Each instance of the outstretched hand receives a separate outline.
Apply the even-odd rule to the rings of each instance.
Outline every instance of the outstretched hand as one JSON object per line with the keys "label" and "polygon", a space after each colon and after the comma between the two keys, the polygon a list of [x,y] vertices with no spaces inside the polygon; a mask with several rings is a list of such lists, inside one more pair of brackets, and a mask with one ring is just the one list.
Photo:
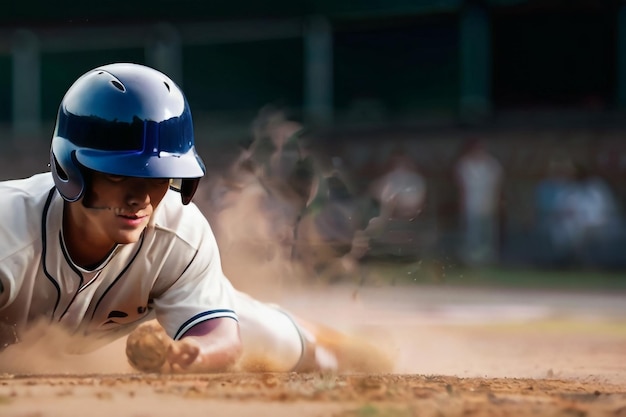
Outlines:
{"label": "outstretched hand", "polygon": [[127,339],[126,351],[129,362],[135,369],[144,372],[178,373],[186,371],[199,359],[201,348],[197,340],[193,338],[187,338],[177,341],[172,340],[165,332],[163,328],[155,321],[150,321],[139,326]]}
{"label": "outstretched hand", "polygon": [[188,331],[182,339],[174,341],[167,335],[165,331],[156,320],[148,322],[142,324],[127,337],[126,352],[129,363],[136,369],[143,372],[178,373],[205,372],[221,372],[232,368],[238,360],[241,354],[241,346],[237,321],[230,318],[219,318],[201,323]]}
{"label": "outstretched hand", "polygon": [[197,340],[193,338],[185,338],[178,341],[172,341],[169,346],[167,354],[167,362],[169,365],[171,372],[184,372],[196,362],[201,361],[201,348]]}

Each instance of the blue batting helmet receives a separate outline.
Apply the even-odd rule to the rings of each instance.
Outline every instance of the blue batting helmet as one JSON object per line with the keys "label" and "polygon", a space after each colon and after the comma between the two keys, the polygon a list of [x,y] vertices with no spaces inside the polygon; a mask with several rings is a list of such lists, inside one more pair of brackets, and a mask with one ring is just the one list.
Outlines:
{"label": "blue batting helmet", "polygon": [[79,200],[83,196],[86,187],[85,168],[104,173],[132,177],[173,179],[174,188],[181,192],[183,205],[190,202],[201,178],[205,172],[205,165],[195,149],[192,117],[188,103],[181,89],[167,76],[156,70],[142,65],[126,63],[117,63],[99,67],[84,74],[68,89],[60,105],[51,146],[51,167],[55,185],[64,199],[71,202]]}

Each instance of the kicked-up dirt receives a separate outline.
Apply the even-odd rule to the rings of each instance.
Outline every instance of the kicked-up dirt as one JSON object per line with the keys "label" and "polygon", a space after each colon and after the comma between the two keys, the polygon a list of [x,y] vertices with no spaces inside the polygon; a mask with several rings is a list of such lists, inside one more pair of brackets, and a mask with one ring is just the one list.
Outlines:
{"label": "kicked-up dirt", "polygon": [[51,354],[51,341],[0,354],[0,415],[5,416],[191,416],[199,415],[248,416],[438,416],[626,416],[626,306],[620,294],[574,294],[442,288],[423,286],[357,288],[346,285],[276,295],[284,306],[307,319],[315,319],[374,342],[393,357],[395,365],[393,372],[381,374],[285,373],[247,373],[188,375],[136,374],[126,363],[122,340],[89,355],[67,356]]}

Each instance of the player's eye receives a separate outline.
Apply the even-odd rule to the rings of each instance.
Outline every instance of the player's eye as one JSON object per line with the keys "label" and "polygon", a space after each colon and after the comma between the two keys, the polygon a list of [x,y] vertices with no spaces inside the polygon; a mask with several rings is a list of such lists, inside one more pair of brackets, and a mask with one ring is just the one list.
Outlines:
{"label": "player's eye", "polygon": [[158,179],[153,179],[152,178],[151,183],[157,186],[168,185],[170,184],[171,180],[166,178],[156,178]]}
{"label": "player's eye", "polygon": [[119,175],[109,174],[105,174],[105,178],[110,181],[113,182],[121,182],[128,178],[129,177]]}

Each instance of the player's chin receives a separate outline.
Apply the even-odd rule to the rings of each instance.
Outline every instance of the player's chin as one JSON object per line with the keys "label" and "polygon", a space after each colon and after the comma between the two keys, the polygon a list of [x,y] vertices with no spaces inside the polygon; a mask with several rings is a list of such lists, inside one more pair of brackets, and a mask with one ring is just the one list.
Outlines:
{"label": "player's chin", "polygon": [[140,240],[144,227],[131,230],[119,230],[114,239],[115,242],[119,244],[129,244],[134,243]]}

